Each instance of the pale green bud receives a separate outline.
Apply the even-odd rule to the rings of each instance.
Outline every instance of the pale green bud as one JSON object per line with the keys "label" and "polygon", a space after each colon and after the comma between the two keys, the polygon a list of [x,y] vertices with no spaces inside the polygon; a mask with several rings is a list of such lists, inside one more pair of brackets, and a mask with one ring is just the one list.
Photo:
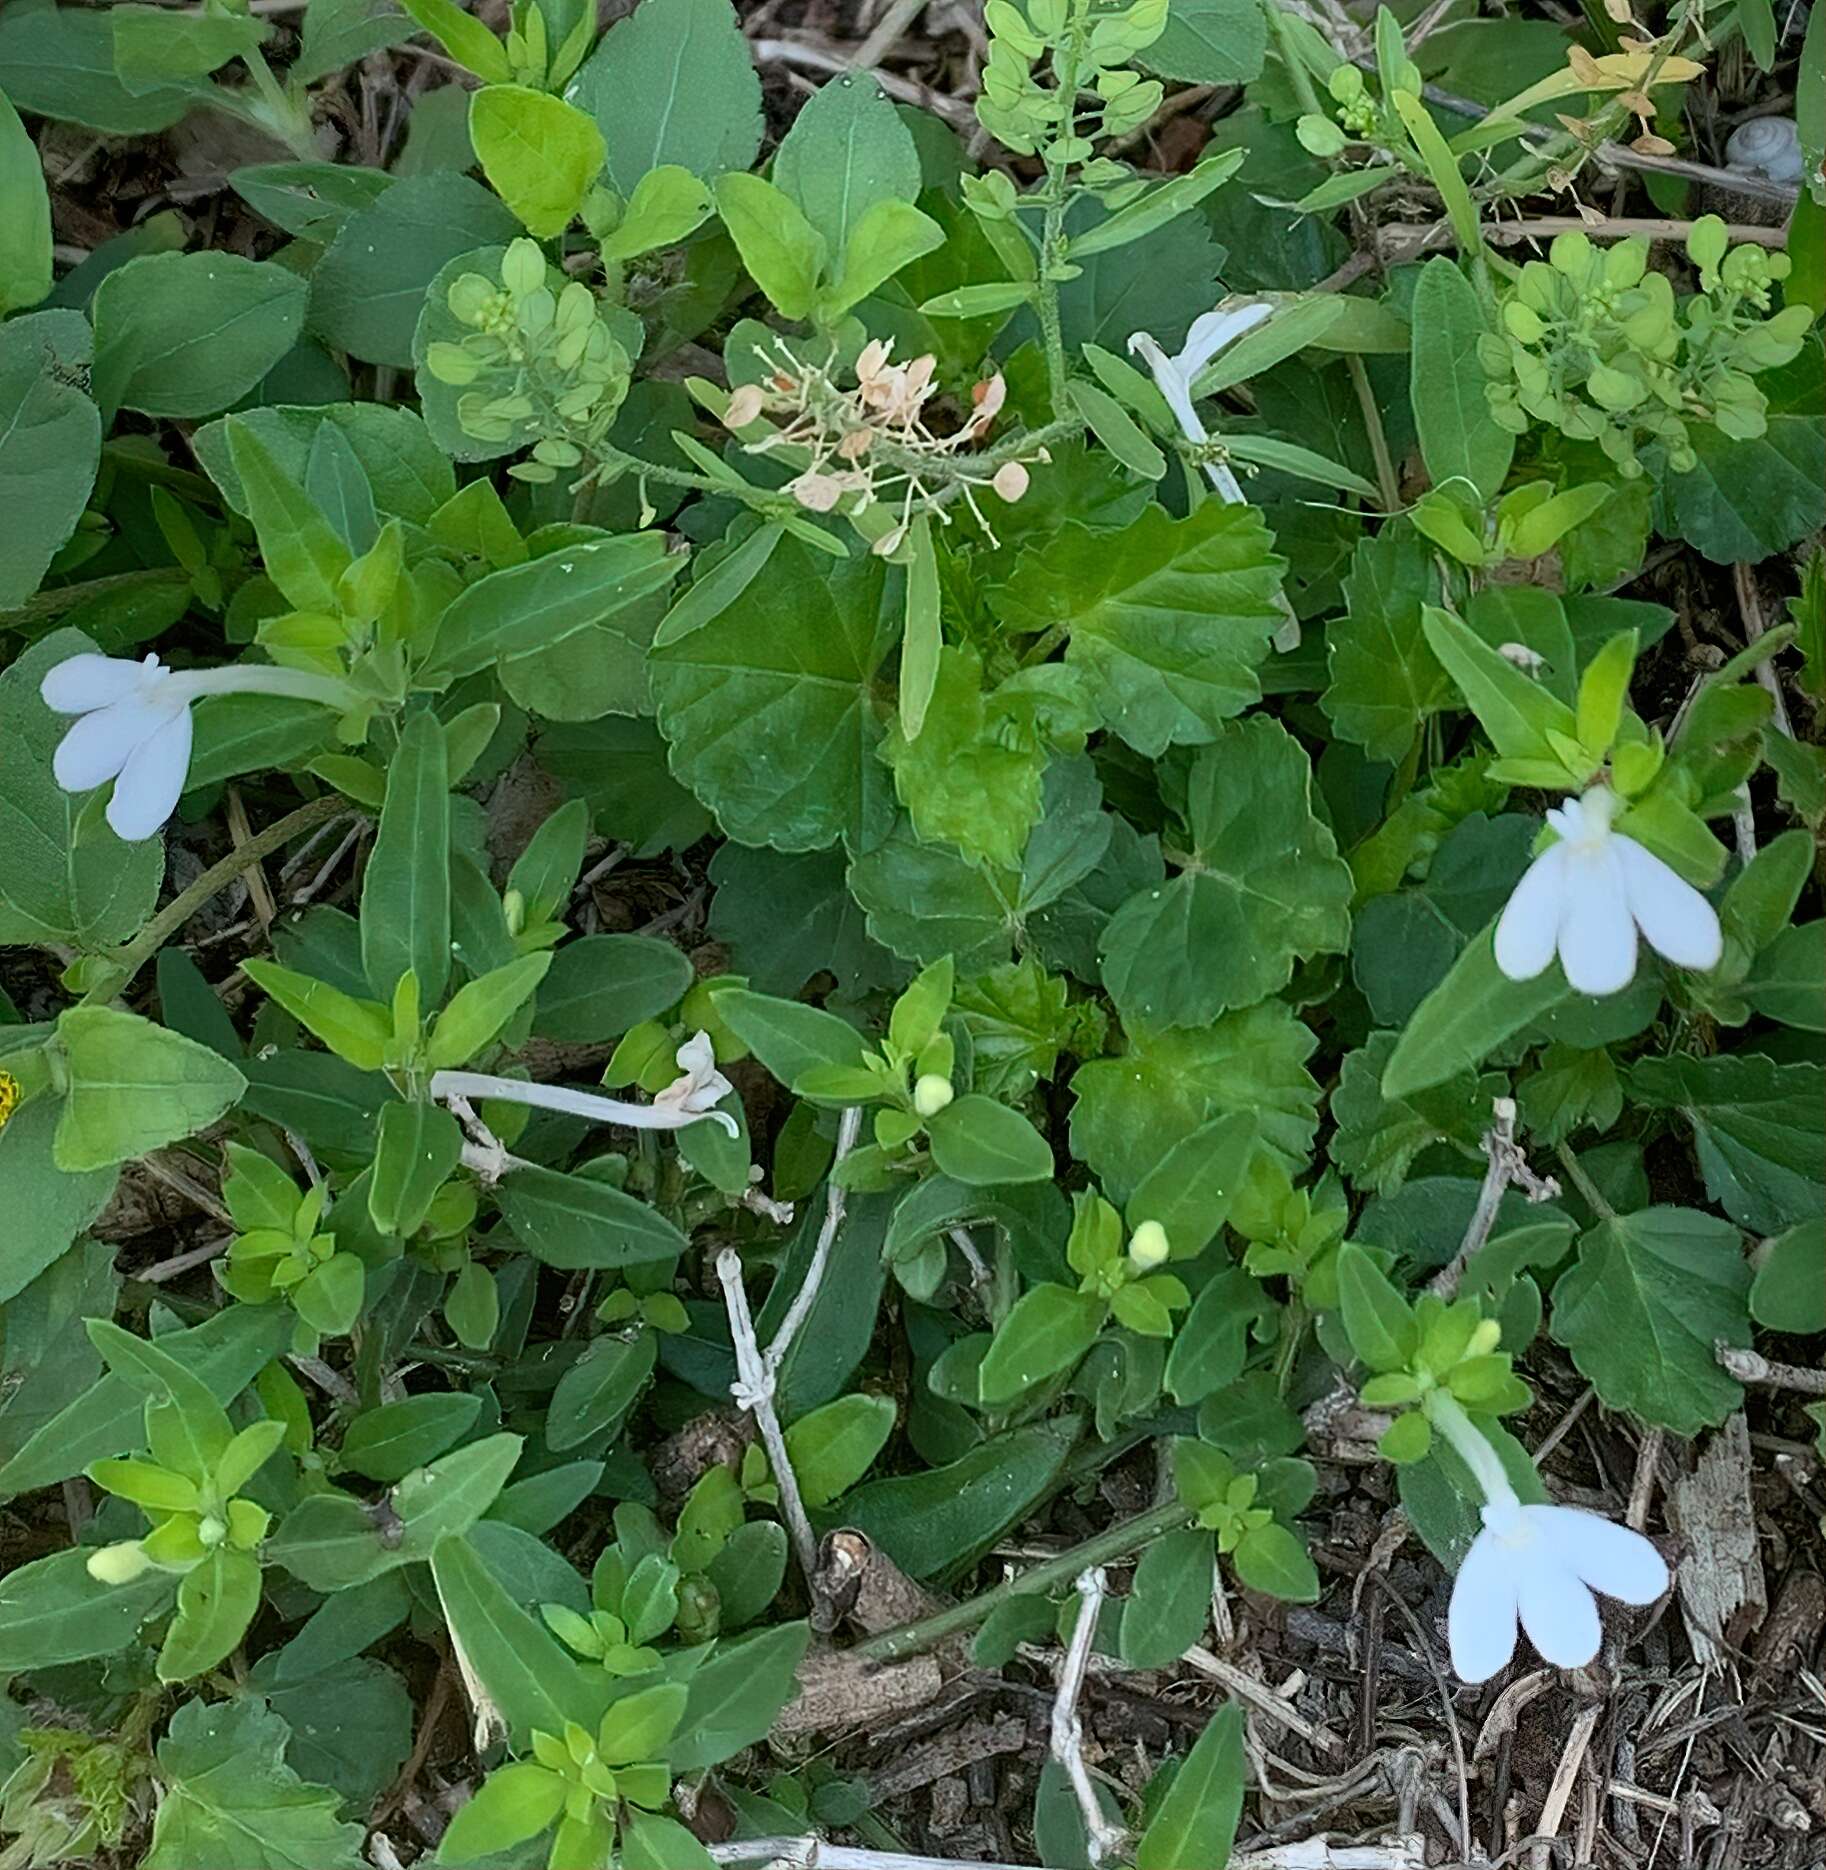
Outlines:
{"label": "pale green bud", "polygon": [[138,1541],[126,1541],[113,1544],[91,1553],[85,1564],[90,1576],[100,1583],[119,1586],[131,1583],[151,1567],[151,1561],[145,1556]]}
{"label": "pale green bud", "polygon": [[930,1072],[920,1077],[914,1087],[913,1100],[915,1111],[923,1118],[932,1118],[952,1103],[955,1094],[949,1079]]}
{"label": "pale green bud", "polygon": [[1145,1271],[1150,1271],[1165,1263],[1170,1256],[1170,1243],[1164,1227],[1157,1221],[1145,1220],[1136,1228],[1129,1242],[1128,1254],[1132,1264]]}

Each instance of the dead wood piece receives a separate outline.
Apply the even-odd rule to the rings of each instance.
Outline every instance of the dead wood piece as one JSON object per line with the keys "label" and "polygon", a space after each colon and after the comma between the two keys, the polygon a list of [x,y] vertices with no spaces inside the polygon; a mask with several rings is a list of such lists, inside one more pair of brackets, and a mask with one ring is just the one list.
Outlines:
{"label": "dead wood piece", "polygon": [[876,1668],[839,1651],[809,1655],[798,1670],[799,1694],[780,1714],[772,1729],[775,1739],[822,1732],[876,1728],[931,1703],[941,1691],[945,1682],[937,1660],[928,1654],[905,1662]]}
{"label": "dead wood piece", "polygon": [[1008,1715],[991,1719],[973,1719],[908,1754],[870,1779],[871,1796],[878,1803],[913,1792],[946,1776],[966,1770],[973,1761],[990,1756],[1020,1753],[1028,1743],[1028,1725],[1020,1716]]}
{"label": "dead wood piece", "polygon": [[920,1620],[942,1607],[939,1600],[908,1576],[862,1532],[852,1529],[841,1529],[826,1535],[820,1545],[812,1582],[814,1628],[828,1634],[847,1622],[871,1636]]}
{"label": "dead wood piece", "polygon": [[1696,1658],[1706,1669],[1719,1669],[1744,1635],[1760,1623],[1768,1605],[1758,1543],[1756,1516],[1750,1490],[1751,1452],[1746,1417],[1740,1412],[1732,1416],[1702,1450],[1692,1473],[1677,1483],[1668,1501],[1670,1519],[1685,1548],[1676,1573],[1682,1612]]}

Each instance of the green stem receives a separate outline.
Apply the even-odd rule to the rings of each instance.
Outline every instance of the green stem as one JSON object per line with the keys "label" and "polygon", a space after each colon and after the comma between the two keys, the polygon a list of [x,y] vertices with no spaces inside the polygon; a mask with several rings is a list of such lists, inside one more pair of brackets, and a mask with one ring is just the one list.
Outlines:
{"label": "green stem", "polygon": [[865,1641],[849,1653],[880,1664],[904,1659],[981,1623],[1001,1604],[1018,1595],[1046,1592],[1069,1583],[1082,1571],[1116,1560],[1189,1523],[1195,1517],[1189,1509],[1175,1501],[1121,1523],[977,1597]]}
{"label": "green stem", "polygon": [[1568,1146],[1563,1142],[1556,1145],[1556,1155],[1574,1186],[1601,1220],[1615,1219],[1615,1211]]}
{"label": "green stem", "polygon": [[1297,48],[1283,8],[1277,0],[1262,0],[1263,9],[1303,111],[1310,115],[1328,115],[1319,97],[1310,73]]}
{"label": "green stem", "polygon": [[[1068,413],[1067,387],[1068,369],[1064,348],[1055,269],[1065,259],[1066,243],[1063,230],[1069,162],[1048,163],[1045,203],[1040,242],[1036,310],[1047,362],[1050,397],[1055,418],[1064,419]],[[1068,142],[1075,136],[1082,38],[1088,10],[1075,8],[1065,42],[1059,49],[1055,71],[1060,108],[1059,135]]]}
{"label": "green stem", "polygon": [[1368,432],[1385,514],[1395,514],[1401,506],[1399,483],[1378,407],[1362,357],[1355,353],[1347,353],[1346,363]]}
{"label": "green stem", "polygon": [[310,122],[308,102],[298,105],[284,92],[259,48],[250,48],[241,57],[265,108],[260,114],[274,133],[281,137],[301,160],[312,160],[317,153]]}
{"label": "green stem", "polygon": [[182,928],[201,906],[242,873],[305,831],[353,808],[342,794],[328,794],[294,811],[248,840],[208,869],[168,904],[136,937],[108,959],[112,964],[107,975],[84,994],[82,1005],[98,1004],[119,996],[133,980],[139,970],[175,932]]}

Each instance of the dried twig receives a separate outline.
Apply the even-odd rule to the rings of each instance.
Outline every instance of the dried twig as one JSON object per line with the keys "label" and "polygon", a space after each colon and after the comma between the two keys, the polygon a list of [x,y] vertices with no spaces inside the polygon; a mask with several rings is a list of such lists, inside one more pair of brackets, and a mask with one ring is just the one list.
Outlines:
{"label": "dried twig", "polygon": [[1105,1578],[1101,1569],[1086,1569],[1075,1582],[1080,1599],[1079,1614],[1059,1674],[1050,1727],[1050,1753],[1067,1775],[1080,1810],[1090,1861],[1094,1867],[1121,1848],[1127,1834],[1106,1817],[1082,1755],[1083,1729],[1077,1709],[1105,1594]]}
{"label": "dried twig", "polygon": [[1747,1348],[1733,1346],[1720,1342],[1715,1347],[1715,1356],[1721,1367],[1740,1382],[1818,1396],[1826,1396],[1826,1370],[1817,1370],[1774,1362]]}
{"label": "dried twig", "polygon": [[1481,1140],[1489,1162],[1473,1215],[1458,1250],[1429,1285],[1435,1295],[1448,1300],[1455,1294],[1469,1260],[1486,1244],[1496,1219],[1505,1190],[1512,1185],[1518,1187],[1530,1203],[1541,1203],[1560,1195],[1560,1186],[1553,1178],[1536,1175],[1515,1139],[1517,1108],[1512,1098],[1493,1099],[1493,1125]]}

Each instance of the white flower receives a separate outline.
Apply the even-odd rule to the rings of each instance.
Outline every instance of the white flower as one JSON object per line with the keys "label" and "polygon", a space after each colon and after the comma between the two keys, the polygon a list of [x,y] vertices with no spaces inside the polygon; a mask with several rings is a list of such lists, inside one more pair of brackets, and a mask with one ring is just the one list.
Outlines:
{"label": "white flower", "polygon": [[1717,966],[1723,950],[1719,918],[1705,898],[1661,860],[1628,835],[1610,829],[1619,806],[1614,794],[1601,786],[1546,813],[1560,840],[1534,860],[1509,898],[1495,931],[1495,957],[1501,973],[1513,980],[1530,980],[1544,971],[1557,951],[1569,985],[1582,994],[1603,995],[1618,992],[1632,980],[1637,963],[1637,930],[1657,952],[1676,965],[1702,970]]}
{"label": "white flower", "polygon": [[51,668],[41,680],[40,697],[51,711],[79,716],[58,744],[53,757],[53,777],[68,792],[87,792],[111,779],[116,782],[105,816],[120,839],[134,842],[153,836],[171,815],[185,786],[192,745],[191,703],[203,695],[248,692],[279,694],[342,707],[350,698],[343,684],[330,677],[260,665],[173,672],[152,652],[141,661],[80,652]]}
{"label": "white flower", "polygon": [[53,759],[53,776],[67,792],[87,792],[111,779],[117,781],[105,817],[120,838],[132,842],[153,836],[175,808],[186,779],[192,743],[189,688],[151,653],[141,662],[86,653],[69,658],[48,671],[41,684],[41,699],[55,712],[80,716],[59,741]]}
{"label": "white flower", "polygon": [[1506,1490],[1482,1509],[1483,1526],[1455,1580],[1447,1617],[1453,1670],[1467,1683],[1482,1683],[1503,1668],[1514,1654],[1518,1620],[1543,1660],[1561,1668],[1581,1667],[1595,1658],[1602,1638],[1594,1591],[1632,1605],[1652,1604],[1668,1587],[1668,1568],[1651,1542],[1637,1532],[1588,1512],[1554,1505],[1522,1505]]}
{"label": "white flower", "polygon": [[676,1050],[675,1060],[683,1076],[654,1096],[653,1108],[678,1112],[687,1117],[707,1117],[723,1125],[732,1137],[739,1135],[739,1127],[732,1116],[715,1108],[733,1089],[731,1082],[717,1069],[711,1040],[707,1033],[700,1031]]}

